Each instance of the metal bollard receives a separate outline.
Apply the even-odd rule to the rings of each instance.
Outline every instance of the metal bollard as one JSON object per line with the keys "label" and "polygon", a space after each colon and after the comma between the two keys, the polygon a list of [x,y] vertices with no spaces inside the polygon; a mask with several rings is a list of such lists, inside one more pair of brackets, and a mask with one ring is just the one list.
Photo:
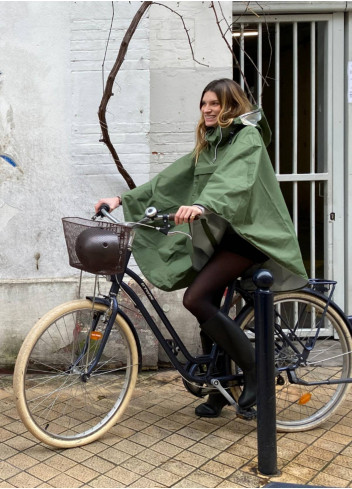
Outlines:
{"label": "metal bollard", "polygon": [[273,283],[273,275],[267,270],[257,270],[253,277],[253,281],[257,288],[254,295],[255,319],[255,341],[256,357],[257,379],[257,424],[258,468],[259,472],[265,475],[274,475],[278,473],[277,464],[276,416],[275,373],[274,342],[274,318],[273,295],[270,289]]}

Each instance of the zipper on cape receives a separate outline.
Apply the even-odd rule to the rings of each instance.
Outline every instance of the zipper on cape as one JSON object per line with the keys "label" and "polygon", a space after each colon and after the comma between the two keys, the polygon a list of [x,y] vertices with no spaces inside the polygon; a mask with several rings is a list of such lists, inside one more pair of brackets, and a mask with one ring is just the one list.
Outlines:
{"label": "zipper on cape", "polygon": [[221,127],[219,127],[220,131],[220,138],[218,142],[215,147],[215,153],[213,161],[213,163],[216,161],[217,157],[217,151],[218,147],[222,140],[222,131]]}

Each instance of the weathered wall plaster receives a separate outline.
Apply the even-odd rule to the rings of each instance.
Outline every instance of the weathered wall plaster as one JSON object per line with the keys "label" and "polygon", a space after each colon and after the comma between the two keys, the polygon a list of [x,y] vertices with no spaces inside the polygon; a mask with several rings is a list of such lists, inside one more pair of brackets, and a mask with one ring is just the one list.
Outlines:
{"label": "weathered wall plaster", "polygon": [[[96,199],[119,194],[128,189],[106,148],[100,141],[100,129],[97,113],[103,90],[101,69],[111,22],[112,2],[0,2],[1,53],[0,82],[0,153],[10,157],[16,167],[0,156],[0,300],[2,315],[0,342],[0,358],[11,365],[22,339],[38,318],[53,306],[76,297],[78,272],[69,267],[61,223],[62,216],[75,215],[90,219]],[[231,76],[231,57],[219,34],[208,2],[173,2],[167,4],[183,14],[190,30],[196,57],[210,66],[202,67],[192,60],[185,34],[179,21],[165,8],[153,6],[138,27],[116,81],[114,95],[108,108],[108,122],[113,142],[122,161],[138,186],[179,156],[192,149],[200,92],[209,81],[218,76]],[[174,294],[161,293],[161,300],[185,341],[195,350],[198,346],[198,329],[194,318],[181,308],[182,292]],[[140,2],[114,2],[115,17],[105,64],[105,80],[115,60],[121,40]],[[223,5],[227,16],[231,21],[231,1]]]}

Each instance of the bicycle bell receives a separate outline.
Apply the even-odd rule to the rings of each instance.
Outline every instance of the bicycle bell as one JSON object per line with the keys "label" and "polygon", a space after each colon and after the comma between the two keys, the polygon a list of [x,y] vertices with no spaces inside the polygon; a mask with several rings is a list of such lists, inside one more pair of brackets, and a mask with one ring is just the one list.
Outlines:
{"label": "bicycle bell", "polygon": [[145,217],[146,217],[150,219],[154,218],[157,214],[158,212],[156,208],[154,207],[148,207],[145,211]]}

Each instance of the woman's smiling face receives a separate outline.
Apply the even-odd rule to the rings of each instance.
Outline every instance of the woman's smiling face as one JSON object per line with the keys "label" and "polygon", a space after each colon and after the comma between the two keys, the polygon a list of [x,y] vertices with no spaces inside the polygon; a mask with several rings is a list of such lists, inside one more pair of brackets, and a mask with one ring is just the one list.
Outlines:
{"label": "woman's smiling face", "polygon": [[221,110],[220,103],[215,92],[209,91],[204,93],[201,104],[201,111],[203,115],[206,127],[212,127],[217,126],[218,122],[218,117]]}

